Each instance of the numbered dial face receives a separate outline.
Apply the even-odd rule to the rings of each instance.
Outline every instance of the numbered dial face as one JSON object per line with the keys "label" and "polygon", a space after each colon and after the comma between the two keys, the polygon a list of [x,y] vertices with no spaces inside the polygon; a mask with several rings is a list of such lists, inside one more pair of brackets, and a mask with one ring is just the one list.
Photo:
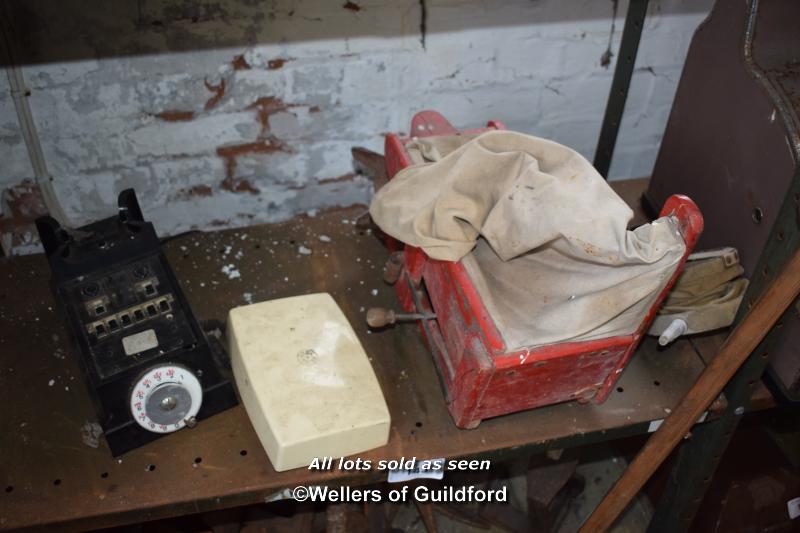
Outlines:
{"label": "numbered dial face", "polygon": [[140,377],[133,387],[130,402],[132,415],[138,424],[149,431],[159,433],[168,433],[180,429],[186,425],[186,421],[196,416],[202,403],[202,388],[196,376],[186,368],[178,365],[162,365],[151,368]]}

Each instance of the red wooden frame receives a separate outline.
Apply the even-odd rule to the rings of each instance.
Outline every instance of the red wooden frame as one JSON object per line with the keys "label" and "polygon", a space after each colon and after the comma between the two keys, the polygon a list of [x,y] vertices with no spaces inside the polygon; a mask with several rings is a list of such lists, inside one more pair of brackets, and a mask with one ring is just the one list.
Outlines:
{"label": "red wooden frame", "polygon": [[[688,197],[677,195],[668,198],[660,216],[675,215],[687,248],[673,275],[634,334],[589,341],[555,344],[508,352],[504,341],[461,262],[432,260],[420,249],[387,238],[388,246],[395,250],[403,249],[404,265],[396,290],[401,306],[409,313],[418,309],[436,312],[436,319],[421,321],[420,326],[425,340],[432,352],[451,414],[458,428],[474,428],[484,419],[518,411],[571,400],[604,402],[646,331],[663,299],[674,284],[703,227],[703,218],[698,208]],[[411,136],[418,137],[459,134],[442,115],[434,111],[423,111],[415,115],[411,123]],[[403,145],[412,139],[391,134],[385,138],[385,159],[389,178],[412,163]],[[462,132],[468,135],[494,129],[507,129],[500,121],[489,121],[486,127]]]}

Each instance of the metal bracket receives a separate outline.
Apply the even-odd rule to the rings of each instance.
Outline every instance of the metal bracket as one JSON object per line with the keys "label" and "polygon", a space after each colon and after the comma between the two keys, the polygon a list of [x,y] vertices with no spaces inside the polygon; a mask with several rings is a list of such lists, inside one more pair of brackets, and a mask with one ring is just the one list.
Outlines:
{"label": "metal bracket", "polygon": [[603,177],[608,179],[608,172],[612,158],[628,94],[648,4],[648,0],[631,0],[628,6],[623,33],[613,79],[594,159],[594,166]]}
{"label": "metal bracket", "polygon": [[[434,359],[434,367],[447,403],[449,404],[452,400],[448,389],[445,384],[445,380],[438,365],[435,360],[440,359],[444,361],[447,368],[450,379],[452,380],[455,374],[446,346],[437,342],[430,325],[427,320],[419,320]],[[418,313],[428,313],[429,311],[424,307],[414,284],[407,272],[403,272],[405,279],[409,287],[415,308]]]}

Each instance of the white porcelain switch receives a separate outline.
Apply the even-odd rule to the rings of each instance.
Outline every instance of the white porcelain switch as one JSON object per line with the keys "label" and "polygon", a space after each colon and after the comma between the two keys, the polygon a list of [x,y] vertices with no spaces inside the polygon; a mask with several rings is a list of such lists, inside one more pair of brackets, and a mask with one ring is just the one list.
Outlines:
{"label": "white porcelain switch", "polygon": [[244,406],[276,472],[306,466],[316,457],[340,457],[354,454],[384,445],[388,442],[390,416],[381,389],[365,352],[344,314],[329,294],[319,293],[258,303],[231,309],[228,318],[228,339],[234,375]]}

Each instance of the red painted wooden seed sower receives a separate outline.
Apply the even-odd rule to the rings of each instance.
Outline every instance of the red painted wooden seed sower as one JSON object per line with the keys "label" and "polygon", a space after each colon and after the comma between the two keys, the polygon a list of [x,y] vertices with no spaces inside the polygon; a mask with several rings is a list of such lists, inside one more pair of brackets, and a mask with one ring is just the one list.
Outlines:
{"label": "red painted wooden seed sower", "polygon": [[[425,340],[433,355],[450,413],[459,428],[474,428],[484,419],[523,410],[571,400],[600,403],[606,399],[650,324],[659,306],[679,275],[703,228],[703,219],[698,207],[687,197],[675,194],[666,201],[660,216],[674,215],[687,248],[670,280],[634,334],[588,341],[561,343],[513,351],[508,351],[501,335],[462,263],[430,259],[421,249],[405,245],[387,236],[387,243],[392,251],[402,253],[402,262],[395,286],[401,306],[407,313],[436,315],[419,322]],[[441,115],[434,111],[423,111],[415,115],[411,123],[411,135],[417,137],[459,134],[457,130]],[[411,139],[390,134],[385,138],[385,159],[389,179],[411,163],[404,146]],[[493,129],[507,129],[500,121],[490,121],[485,128],[466,130],[462,134],[473,134]],[[398,269],[398,255],[394,255],[392,268]]]}

